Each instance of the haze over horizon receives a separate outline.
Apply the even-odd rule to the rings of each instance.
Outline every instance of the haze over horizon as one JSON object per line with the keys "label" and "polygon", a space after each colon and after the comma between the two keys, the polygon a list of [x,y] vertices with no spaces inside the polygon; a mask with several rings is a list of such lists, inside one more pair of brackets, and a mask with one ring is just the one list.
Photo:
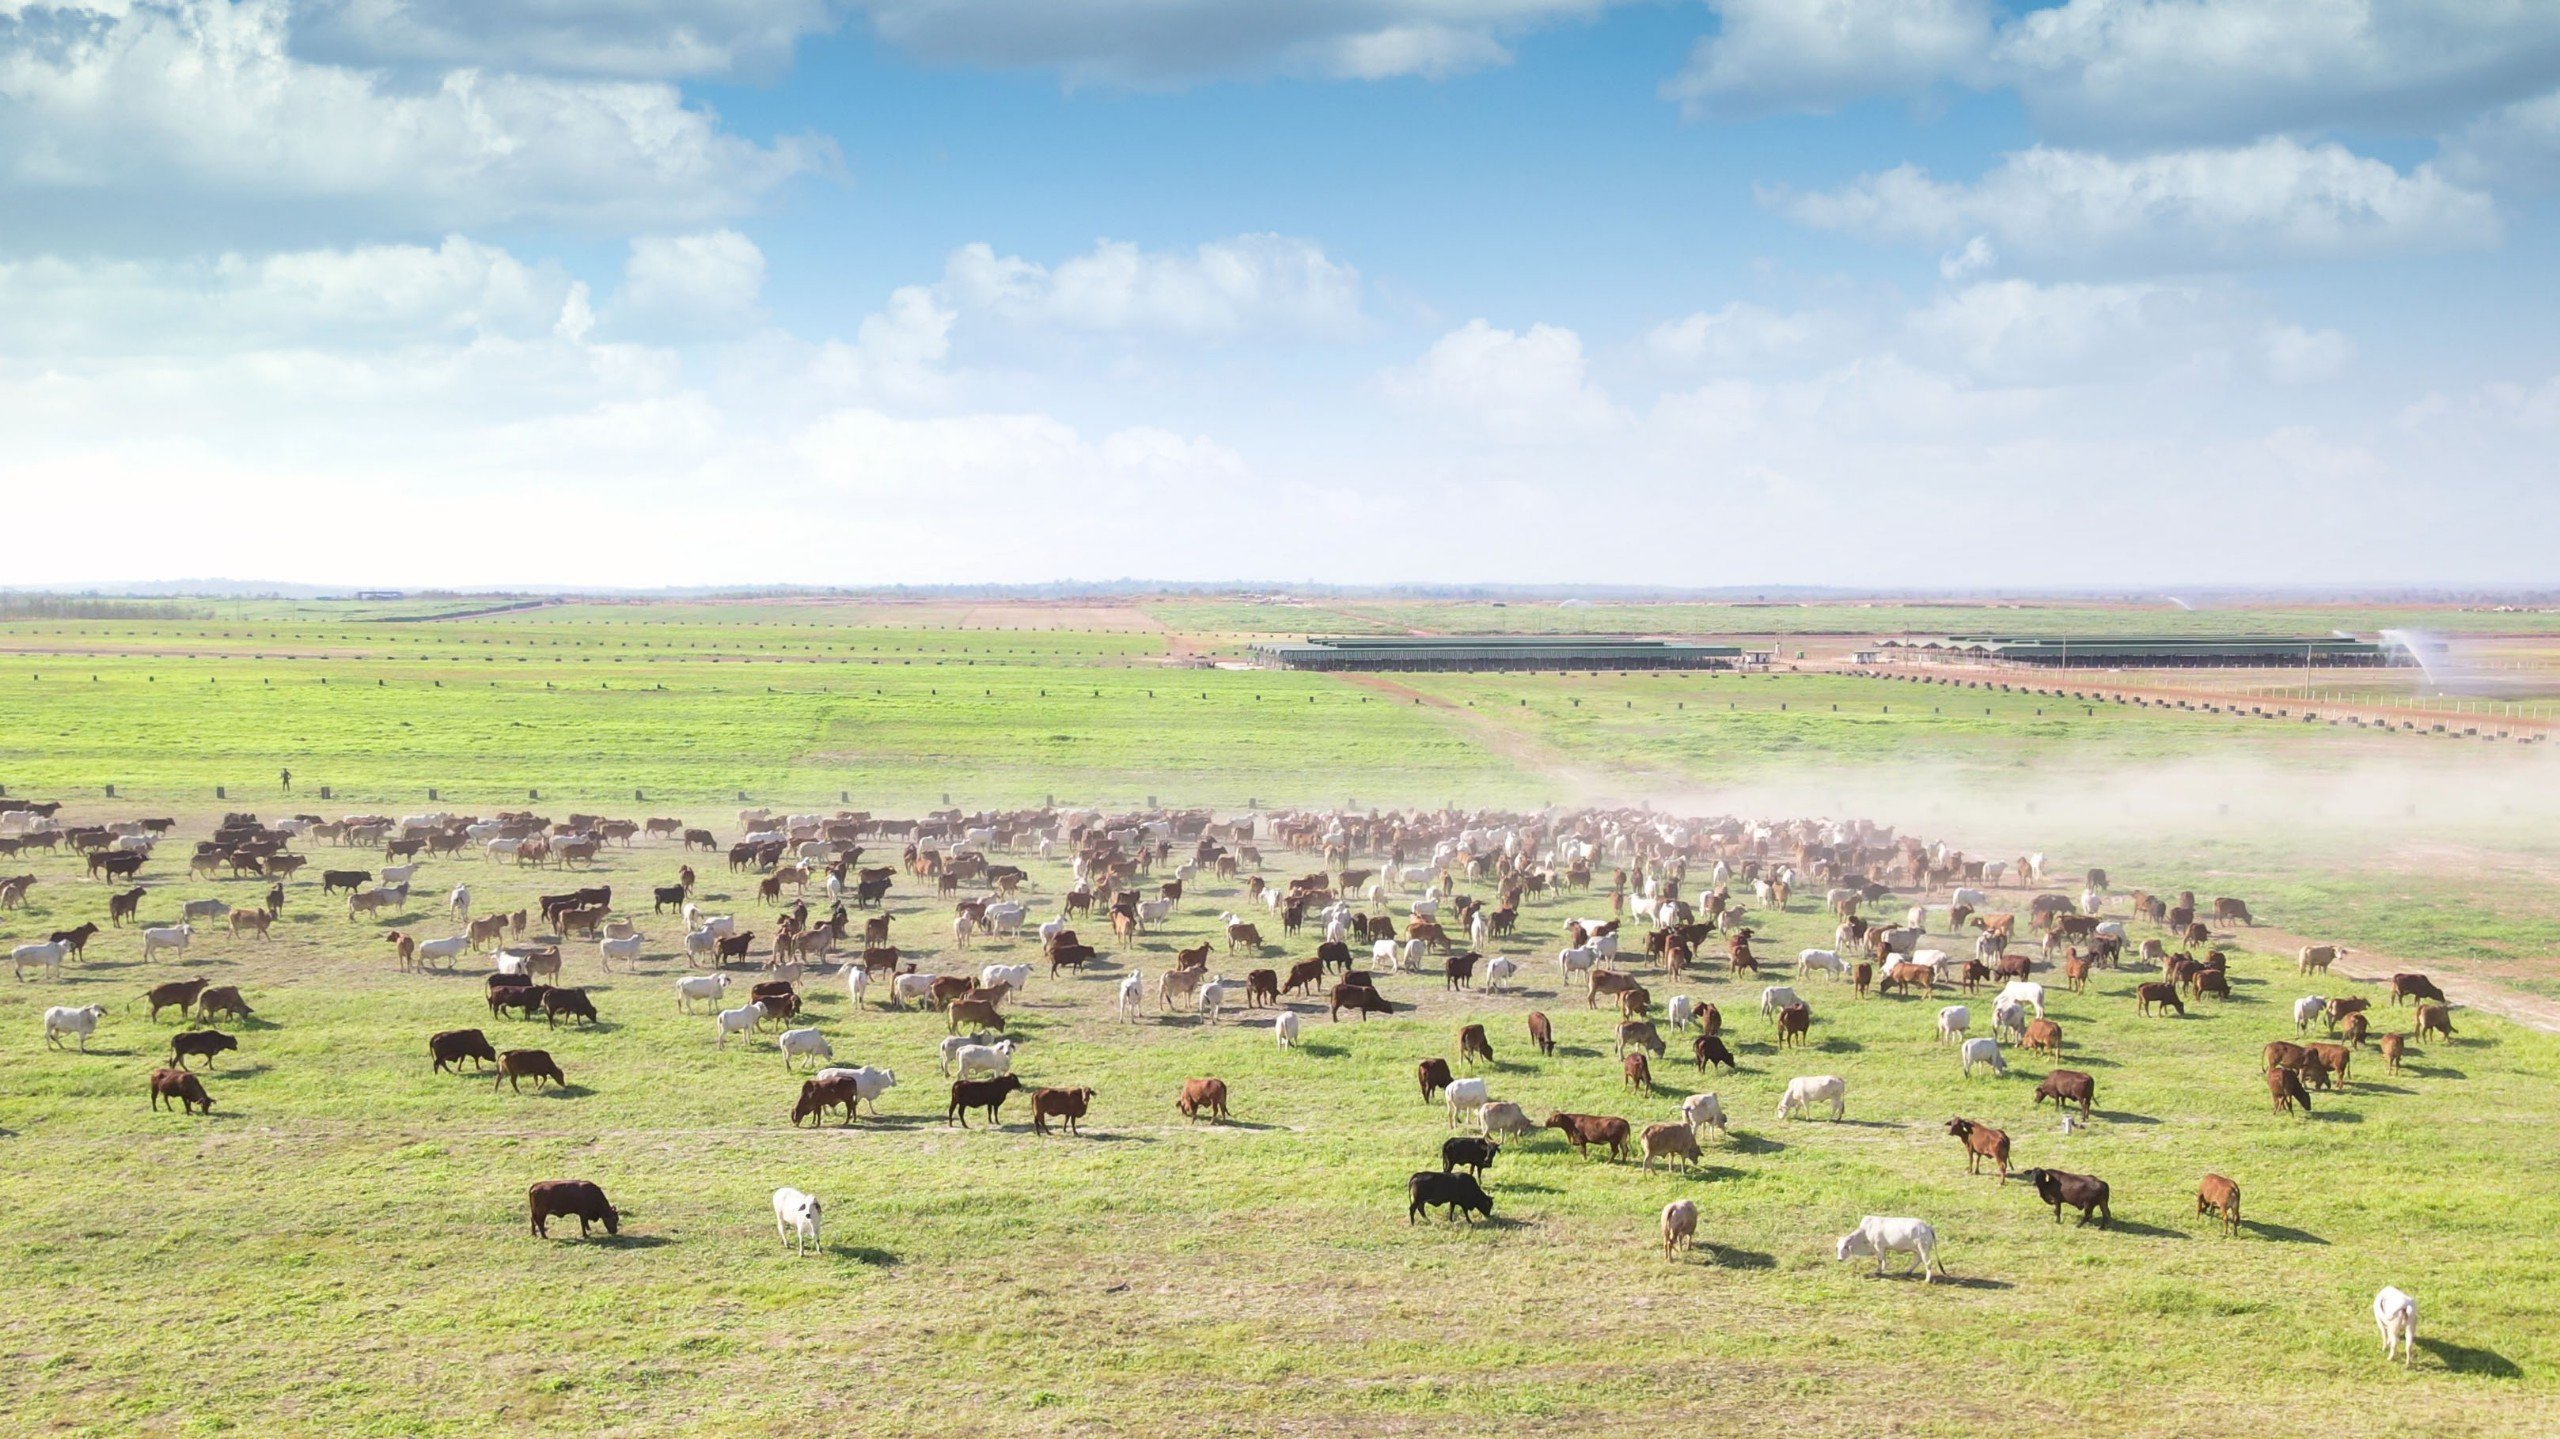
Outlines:
{"label": "haze over horizon", "polygon": [[567,0],[16,0],[0,23],[0,484],[18,537],[11,586],[196,574],[383,587],[861,585],[1297,576],[1318,582],[2092,589],[2238,585],[2528,587],[2560,580],[2554,187],[2560,184],[2560,6],[2431,0],[1480,0],[671,0],[614,8]]}

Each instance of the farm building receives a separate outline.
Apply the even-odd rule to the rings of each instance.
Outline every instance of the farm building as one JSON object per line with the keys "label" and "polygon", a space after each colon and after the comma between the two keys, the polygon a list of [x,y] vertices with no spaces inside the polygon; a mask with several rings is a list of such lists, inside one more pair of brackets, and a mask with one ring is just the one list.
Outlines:
{"label": "farm building", "polygon": [[2228,636],[2206,637],[1960,635],[1887,637],[1876,641],[1876,653],[1887,659],[2015,664],[2041,667],[2154,668],[2219,667],[2274,668],[2371,667],[2415,663],[2407,648],[2337,636]]}
{"label": "farm building", "polygon": [[1309,637],[1303,641],[1257,643],[1251,651],[1259,661],[1277,668],[1344,671],[1649,670],[1734,668],[1743,656],[1739,647],[1640,638],[1547,636],[1377,637]]}

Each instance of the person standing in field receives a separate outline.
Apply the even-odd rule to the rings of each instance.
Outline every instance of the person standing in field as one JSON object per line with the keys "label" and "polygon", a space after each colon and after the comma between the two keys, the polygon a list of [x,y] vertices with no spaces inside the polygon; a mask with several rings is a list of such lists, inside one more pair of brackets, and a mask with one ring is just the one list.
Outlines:
{"label": "person standing in field", "polygon": [[291,792],[292,777],[290,769],[286,768],[280,771],[280,778],[282,789],[287,793]]}

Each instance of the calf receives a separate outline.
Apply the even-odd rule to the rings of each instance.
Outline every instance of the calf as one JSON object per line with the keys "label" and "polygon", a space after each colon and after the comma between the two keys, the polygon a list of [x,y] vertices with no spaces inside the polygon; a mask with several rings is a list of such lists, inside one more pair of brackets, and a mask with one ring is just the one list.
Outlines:
{"label": "calf", "polygon": [[1738,1064],[1730,1050],[1716,1034],[1702,1033],[1693,1039],[1693,1057],[1699,1072],[1706,1073],[1711,1065],[1720,1066],[1729,1071],[1738,1070]]}
{"label": "calf", "polygon": [[2137,1012],[2148,1016],[2156,1006],[2165,1010],[2173,1010],[2183,1018],[2185,1009],[2174,984],[2165,982],[2147,982],[2136,986]]}
{"label": "calf", "polygon": [[1433,1056],[1417,1063],[1416,1072],[1422,1098],[1428,1103],[1452,1083],[1452,1072],[1447,1060]]}
{"label": "calf", "polygon": [[2446,996],[2426,975],[2418,973],[2396,973],[2391,976],[2392,1003],[2396,1006],[2408,999],[2416,999],[2422,1002],[2446,1003]]}
{"label": "calf", "polygon": [[1789,1046],[1790,1042],[1799,1047],[1807,1044],[1811,1017],[1809,1005],[1800,1001],[1781,1008],[1776,1017],[1778,1029],[1777,1045],[1782,1049]]}
{"label": "calf", "polygon": [[2226,1236],[2237,1236],[2241,1227],[2241,1193],[2236,1183],[2224,1176],[2208,1173],[2202,1179],[2199,1186],[2196,1212],[2200,1215],[2212,1215],[2218,1218]]}
{"label": "calf", "polygon": [[1837,1076],[1807,1076],[1791,1080],[1782,1098],[1777,1117],[1782,1121],[1800,1112],[1809,1112],[1815,1105],[1828,1103],[1835,1123],[1842,1118],[1845,1106],[1845,1081]]}
{"label": "calf", "polygon": [[1552,1057],[1555,1052],[1551,1021],[1543,1012],[1533,1011],[1526,1016],[1527,1029],[1531,1042],[1544,1057]]}
{"label": "calf", "polygon": [[1642,1051],[1621,1057],[1624,1084],[1629,1088],[1650,1094],[1654,1086],[1647,1057]]}
{"label": "calf", "polygon": [[2414,1347],[2418,1308],[2413,1298],[2396,1287],[2386,1286],[2377,1293],[2373,1306],[2373,1313],[2382,1341],[2386,1363],[2396,1347],[2405,1367],[2409,1365]]}
{"label": "calf", "polygon": [[2056,1223],[2061,1223],[2061,1211],[2066,1205],[2079,1211],[2079,1224],[2085,1226],[2095,1213],[2102,1229],[2112,1227],[2108,1185],[2097,1177],[2044,1168],[2024,1170],[2014,1177],[2034,1185],[2040,1200],[2052,1206]]}
{"label": "calf", "polygon": [[1408,1182],[1409,1202],[1408,1223],[1416,1222],[1432,1206],[1442,1206],[1444,1218],[1463,1215],[1471,1225],[1478,1214],[1490,1220],[1493,1203],[1476,1179],[1468,1175],[1446,1172],[1419,1171],[1412,1174]]}
{"label": "calf", "polygon": [[1658,1057],[1665,1054],[1667,1047],[1656,1026],[1651,1021],[1627,1020],[1618,1025],[1617,1052],[1622,1059],[1631,1046],[1647,1051]]}
{"label": "calf", "polygon": [[1676,1157],[1682,1159],[1691,1170],[1695,1171],[1701,1157],[1694,1129],[1688,1123],[1665,1123],[1648,1125],[1641,1136],[1645,1170],[1649,1172],[1656,1157]]}
{"label": "calf", "polygon": [[1960,1117],[1951,1119],[1946,1126],[1946,1133],[1961,1140],[1968,1150],[1969,1172],[1978,1174],[1980,1163],[1987,1158],[1994,1162],[2002,1180],[2009,1177],[2010,1140],[2005,1132]]}
{"label": "calf", "polygon": [[549,1053],[543,1050],[510,1050],[499,1054],[493,1086],[505,1082],[513,1093],[520,1093],[520,1080],[533,1079],[539,1094],[545,1082],[565,1088],[565,1076]]}
{"label": "calf", "polygon": [[2271,1098],[2271,1110],[2278,1114],[2290,1112],[2297,1104],[2304,1113],[2310,1113],[2311,1107],[2299,1070],[2294,1068],[2269,1068],[2264,1075]]}
{"label": "calf", "polygon": [[1338,1022],[1340,1011],[1346,1007],[1355,1009],[1364,1023],[1369,1013],[1393,1014],[1394,1006],[1369,985],[1357,985],[1346,982],[1335,985],[1330,996],[1332,1021]]}
{"label": "calf", "polygon": [[2039,1052],[2058,1059],[2062,1035],[2062,1030],[2057,1022],[2047,1019],[2037,1019],[2028,1023],[2024,1032],[2022,1043],[2030,1052]]}
{"label": "calf", "polygon": [[2055,1101],[2059,1110],[2077,1102],[2084,1121],[2088,1118],[2094,1098],[2094,1078],[2086,1073],[2057,1068],[2049,1072],[2039,1084],[2033,1096],[2033,1102],[2039,1105],[2049,1098]]}
{"label": "calf", "polygon": [[198,1000],[198,1013],[208,1022],[218,1016],[244,1021],[251,1017],[252,1011],[234,985],[207,988]]}
{"label": "calf", "polygon": [[1558,1112],[1550,1115],[1542,1127],[1562,1130],[1579,1155],[1587,1156],[1592,1145],[1605,1145],[1611,1160],[1623,1160],[1626,1156],[1631,1132],[1628,1121],[1618,1117]]}
{"label": "calf", "polygon": [[466,1059],[472,1060],[477,1068],[483,1069],[496,1062],[498,1056],[485,1034],[477,1029],[464,1029],[436,1033],[430,1037],[430,1051],[434,1072],[458,1072],[459,1064]]}
{"label": "calf", "polygon": [[2407,1036],[2399,1033],[2389,1033],[2381,1036],[2377,1042],[2388,1072],[2394,1074],[2401,1073]]}
{"label": "calf", "polygon": [[2421,1040],[2432,1033],[2449,1042],[2456,1033],[2450,1023],[2449,1008],[2441,1003],[2422,1003],[2417,1007],[2415,1031]]}
{"label": "calf", "polygon": [[210,982],[201,978],[188,980],[167,982],[153,987],[142,997],[150,1006],[150,1018],[155,1021],[160,1011],[166,1007],[176,1007],[184,1014],[192,1009]]}
{"label": "calf", "polygon": [[1444,1140],[1441,1152],[1444,1173],[1466,1168],[1479,1176],[1494,1162],[1499,1152],[1499,1144],[1487,1138],[1467,1136],[1459,1136]]}
{"label": "calf", "polygon": [[157,1068],[152,1071],[149,1081],[152,1108],[156,1111],[173,1102],[179,1105],[184,1113],[210,1113],[213,1103],[197,1076],[188,1069]]}
{"label": "calf", "polygon": [[181,1068],[189,1068],[188,1059],[198,1056],[207,1058],[209,1068],[214,1057],[221,1053],[238,1049],[238,1041],[233,1037],[211,1029],[186,1032],[173,1036],[170,1042],[171,1062]]}
{"label": "calf", "polygon": [[1691,1247],[1694,1253],[1698,1213],[1695,1201],[1690,1199],[1680,1199],[1667,1204],[1661,1212],[1660,1220],[1665,1260],[1672,1259],[1677,1248],[1683,1245]]}
{"label": "calf", "polygon": [[1876,1259],[1876,1274],[1884,1275],[1887,1255],[1898,1252],[1911,1254],[1926,1283],[1944,1270],[1934,1263],[1938,1240],[1933,1227],[1918,1219],[1864,1216],[1857,1229],[1838,1239],[1835,1258],[1840,1261],[1872,1254]]}
{"label": "calf", "polygon": [[618,1235],[619,1214],[599,1186],[584,1180],[546,1180],[530,1185],[528,1192],[530,1231],[533,1237],[548,1238],[548,1220],[555,1217],[577,1217],[581,1223],[581,1239],[589,1237],[591,1224],[601,1223],[609,1235]]}

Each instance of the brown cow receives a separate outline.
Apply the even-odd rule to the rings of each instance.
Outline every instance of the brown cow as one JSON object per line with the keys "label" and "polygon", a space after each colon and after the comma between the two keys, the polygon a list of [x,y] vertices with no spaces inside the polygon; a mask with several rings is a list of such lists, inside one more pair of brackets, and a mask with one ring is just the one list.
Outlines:
{"label": "brown cow", "polygon": [[2200,1215],[2218,1216],[2226,1236],[2235,1236],[2240,1232],[2241,1196],[2239,1188],[2235,1182],[2221,1175],[2209,1173],[2202,1177],[2199,1187],[2196,1212]]}
{"label": "brown cow", "polygon": [[2302,1045],[2285,1041],[2273,1041],[2262,1047],[2262,1065],[2266,1068],[2297,1068],[2302,1064],[2307,1052]]}
{"label": "brown cow", "polygon": [[2456,1033],[2450,1023],[2449,1008],[2441,1003],[2422,1003],[2417,1007],[2415,1034],[2422,1040],[2431,1033],[2438,1035],[2449,1043]]}
{"label": "brown cow", "polygon": [[236,986],[219,986],[206,989],[198,999],[198,1011],[202,1018],[210,1023],[217,1015],[245,1022],[253,1014]]}
{"label": "brown cow", "polygon": [[2155,1005],[2164,1009],[2174,1009],[2182,1018],[2185,1014],[2185,1007],[2177,992],[2176,985],[2165,982],[2149,982],[2138,985],[2136,991],[2138,1014],[2150,1015]]}
{"label": "brown cow", "polygon": [[2419,973],[2395,973],[2391,979],[2393,1004],[2397,1006],[2406,999],[2414,998],[2424,1002],[2446,1003],[2446,996],[2426,975]]}
{"label": "brown cow", "polygon": [[244,932],[254,933],[262,939],[270,938],[269,929],[275,916],[263,909],[234,909],[229,916],[230,927],[235,935]]}
{"label": "brown cow", "polygon": [[2033,1094],[2033,1102],[2038,1105],[2051,1097],[2060,1109],[2077,1102],[2084,1120],[2088,1118],[2094,1099],[2095,1078],[2087,1073],[2062,1069],[2050,1070]]}
{"label": "brown cow", "polygon": [[1712,1033],[1700,1033],[1693,1042],[1693,1056],[1699,1071],[1705,1074],[1711,1064],[1721,1066],[1729,1071],[1738,1070],[1738,1065],[1731,1052],[1718,1036]]}
{"label": "brown cow", "polygon": [[461,1060],[471,1059],[480,1070],[497,1060],[496,1052],[483,1032],[477,1029],[464,1029],[436,1033],[430,1037],[430,1051],[434,1072],[457,1072]]}
{"label": "brown cow", "polygon": [[581,1221],[581,1239],[589,1237],[591,1223],[601,1223],[609,1235],[618,1235],[619,1214],[599,1186],[584,1180],[546,1180],[530,1185],[528,1192],[530,1231],[533,1237],[548,1238],[547,1223],[551,1217],[576,1217]]}
{"label": "brown cow", "polygon": [[2280,1114],[2287,1112],[2298,1104],[2305,1113],[2310,1112],[2311,1106],[2298,1070],[2282,1068],[2270,1068],[2265,1074],[2273,1112]]}
{"label": "brown cow", "polygon": [[2305,1046],[2306,1050],[2319,1061],[2324,1070],[2342,1084],[2347,1079],[2352,1052],[2345,1044],[2329,1044],[2313,1043]]}
{"label": "brown cow", "polygon": [[1544,1057],[1552,1057],[1555,1052],[1551,1021],[1543,1012],[1533,1011],[1527,1015],[1527,1027],[1531,1042]]}
{"label": "brown cow", "polygon": [[1621,1056],[1624,1083],[1628,1088],[1650,1093],[1654,1087],[1647,1056],[1642,1052]]}
{"label": "brown cow", "polygon": [[1005,1021],[997,1005],[987,1000],[963,999],[954,1002],[948,1011],[947,1033],[956,1033],[964,1025],[1003,1032]]}
{"label": "brown cow", "polygon": [[1228,1087],[1223,1080],[1215,1078],[1198,1078],[1186,1080],[1176,1104],[1177,1110],[1189,1121],[1196,1121],[1204,1112],[1215,1121],[1226,1121],[1229,1117],[1228,1104],[1229,1100]]}
{"label": "brown cow", "polygon": [[2334,1034],[2347,1017],[2364,1013],[2370,1008],[2370,1000],[2362,996],[2349,996],[2329,999],[2325,1009],[2325,1018],[2328,1027]]}
{"label": "brown cow", "polygon": [[1335,984],[1330,994],[1331,1020],[1338,1022],[1340,1012],[1344,1007],[1354,1008],[1364,1023],[1369,1013],[1393,1014],[1394,1006],[1369,985],[1346,982]]}
{"label": "brown cow", "polygon": [[1797,1047],[1807,1045],[1811,1016],[1809,1004],[1800,1001],[1781,1008],[1777,1014],[1778,1046],[1783,1049],[1792,1041]]}
{"label": "brown cow", "polygon": [[1898,986],[1907,994],[1915,984],[1925,993],[1934,994],[1935,966],[1915,963],[1896,963],[1889,966],[1880,987],[1880,991],[1888,992]]}
{"label": "brown cow", "polygon": [[1275,970],[1265,968],[1250,971],[1247,978],[1248,1007],[1257,1008],[1276,1004],[1279,996],[1279,979]]}
{"label": "brown cow", "polygon": [[1630,1135],[1630,1125],[1624,1118],[1557,1112],[1548,1117],[1543,1127],[1562,1130],[1577,1152],[1587,1157],[1591,1144],[1606,1145],[1611,1160],[1623,1160],[1626,1156]]}
{"label": "brown cow", "polygon": [[2352,1048],[2361,1048],[2368,1036],[2369,1022],[2367,1014],[2359,1012],[2347,1015],[2341,1023],[2339,1029],[2342,1040]]}
{"label": "brown cow", "polygon": [[1681,1158],[1693,1172],[1702,1160],[1694,1130],[1685,1123],[1666,1122],[1648,1125],[1641,1137],[1645,1170],[1649,1172],[1656,1158],[1667,1156]]}
{"label": "brown cow", "polygon": [[1314,986],[1321,982],[1325,973],[1325,962],[1321,957],[1298,962],[1292,965],[1282,989],[1283,994],[1294,993],[1303,989],[1311,992]]}
{"label": "brown cow", "polygon": [[512,1092],[520,1093],[519,1080],[527,1078],[535,1080],[538,1094],[546,1081],[565,1088],[565,1076],[546,1050],[509,1050],[499,1054],[493,1088],[498,1083],[506,1083]]}
{"label": "brown cow", "polygon": [[1458,1045],[1462,1062],[1479,1060],[1488,1065],[1496,1062],[1483,1024],[1468,1024],[1461,1028],[1458,1035]]}
{"label": "brown cow", "polygon": [[991,1128],[1000,1126],[1000,1108],[1010,1095],[1026,1087],[1019,1076],[1006,1074],[989,1079],[961,1079],[953,1082],[946,1114],[946,1126],[956,1118],[963,1129],[968,1128],[967,1114],[971,1109],[986,1109],[988,1123]]}
{"label": "brown cow", "polygon": [[152,987],[142,998],[150,1005],[150,1018],[155,1021],[162,1008],[174,1006],[180,1009],[183,1018],[193,1008],[209,984],[209,980],[198,978],[189,980],[168,982]]}
{"label": "brown cow", "polygon": [[2022,1036],[2022,1044],[2029,1052],[2041,1052],[2058,1059],[2062,1033],[2060,1025],[2049,1019],[2037,1019],[2029,1022]]}
{"label": "brown cow", "polygon": [[238,1050],[238,1041],[231,1036],[212,1030],[187,1031],[173,1036],[170,1042],[171,1062],[181,1068],[189,1068],[188,1060],[192,1057],[201,1056],[207,1059],[209,1067],[219,1053]]}
{"label": "brown cow", "polygon": [[1453,1077],[1450,1066],[1444,1058],[1432,1057],[1418,1062],[1416,1072],[1422,1098],[1427,1102],[1434,1100],[1440,1091],[1449,1085]]}
{"label": "brown cow", "polygon": [[2382,1035],[2377,1042],[2389,1073],[2398,1074],[2402,1072],[2402,1065],[2407,1036],[2396,1032]]}
{"label": "brown cow", "polygon": [[1985,1158],[1995,1161],[2000,1178],[2007,1179],[2009,1171],[2010,1140],[2005,1132],[1959,1117],[1950,1120],[1945,1128],[1948,1134],[1959,1139],[1968,1149],[1969,1173],[1978,1173],[1980,1164]]}
{"label": "brown cow", "polygon": [[1596,1007],[1596,1000],[1601,994],[1620,995],[1642,988],[1633,976],[1617,972],[1596,970],[1591,972],[1586,997],[1586,1008]]}
{"label": "brown cow", "polygon": [[1875,970],[1872,962],[1862,960],[1857,963],[1852,972],[1852,981],[1855,995],[1860,998],[1867,997],[1874,980]]}
{"label": "brown cow", "polygon": [[1045,1135],[1049,1132],[1047,1121],[1051,1118],[1060,1118],[1065,1132],[1071,1135],[1080,1133],[1079,1126],[1097,1092],[1090,1087],[1070,1088],[1043,1087],[1032,1093],[1034,1133]]}
{"label": "brown cow", "polygon": [[150,1073],[149,1082],[152,1109],[159,1110],[168,1102],[178,1103],[184,1113],[202,1112],[209,1114],[213,1103],[197,1076],[187,1069],[156,1068]]}
{"label": "brown cow", "polygon": [[1617,1053],[1622,1058],[1631,1046],[1648,1051],[1657,1057],[1665,1054],[1667,1047],[1654,1022],[1640,1020],[1626,1020],[1618,1026]]}

